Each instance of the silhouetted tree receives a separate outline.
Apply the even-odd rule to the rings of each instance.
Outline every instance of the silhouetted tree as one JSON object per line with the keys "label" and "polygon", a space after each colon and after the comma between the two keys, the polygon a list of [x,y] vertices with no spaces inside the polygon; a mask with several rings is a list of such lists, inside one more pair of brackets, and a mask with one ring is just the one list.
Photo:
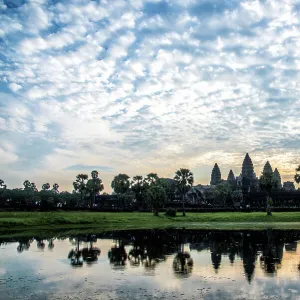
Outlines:
{"label": "silhouetted tree", "polygon": [[268,170],[264,172],[263,171],[259,179],[260,188],[265,191],[266,191],[268,195],[266,199],[267,215],[270,216],[272,215],[271,210],[272,201],[271,196],[271,190],[278,187],[278,184],[276,180],[273,175],[273,172]]}
{"label": "silhouetted tree", "polygon": [[52,192],[56,194],[58,194],[59,193],[58,188],[59,190],[59,185],[56,183],[53,184]]}
{"label": "silhouetted tree", "polygon": [[177,183],[174,179],[164,178],[159,178],[157,182],[157,184],[164,188],[165,192],[166,192],[167,200],[169,201],[173,201],[175,197],[176,193],[176,183]]}
{"label": "silhouetted tree", "polygon": [[146,199],[149,205],[153,210],[154,216],[158,216],[159,212],[159,209],[163,206],[167,199],[165,190],[161,186],[157,185],[153,185],[147,190],[146,195]]}
{"label": "silhouetted tree", "polygon": [[81,200],[81,204],[83,201],[83,194],[86,189],[87,182],[88,178],[88,175],[86,174],[79,174],[76,176],[76,180],[73,183],[74,190],[80,192]]}
{"label": "silhouetted tree", "polygon": [[97,176],[99,176],[98,171],[94,170],[91,173],[91,177],[93,178],[88,180],[86,188],[91,192],[92,198],[92,203],[90,203],[90,207],[91,206],[95,203],[95,197],[97,192],[101,192],[104,188],[104,186],[101,179]]}
{"label": "silhouetted tree", "polygon": [[111,184],[111,186],[115,193],[119,195],[120,194],[122,194],[127,193],[130,187],[130,183],[129,179],[130,177],[126,174],[117,174],[119,175],[115,176]]}
{"label": "silhouetted tree", "polygon": [[180,193],[182,197],[182,202],[183,208],[182,215],[185,216],[185,196],[193,184],[194,180],[193,173],[188,169],[187,169],[182,168],[175,172],[174,180],[177,182],[177,188]]}
{"label": "silhouetted tree", "polygon": [[1,178],[0,181],[0,193],[4,192],[5,191],[7,187],[3,180]]}
{"label": "silhouetted tree", "polygon": [[232,192],[230,187],[229,184],[219,184],[215,186],[217,187],[213,190],[213,197],[216,202],[217,200],[217,203],[222,205],[222,206],[226,207],[229,201],[232,201],[231,195],[232,197]]}
{"label": "silhouetted tree", "polygon": [[50,184],[48,183],[44,183],[42,186],[42,190],[45,191],[49,191],[50,187]]}
{"label": "silhouetted tree", "polygon": [[143,200],[146,188],[146,185],[143,176],[137,175],[138,176],[134,176],[132,181],[131,184],[131,188],[135,195],[136,199],[137,202],[140,207],[144,205]]}
{"label": "silhouetted tree", "polygon": [[294,177],[296,183],[299,184],[300,184],[300,164],[296,169],[296,173]]}
{"label": "silhouetted tree", "polygon": [[155,184],[159,179],[158,175],[155,173],[150,173],[146,176],[145,181],[147,185],[148,183],[148,186],[151,186]]}

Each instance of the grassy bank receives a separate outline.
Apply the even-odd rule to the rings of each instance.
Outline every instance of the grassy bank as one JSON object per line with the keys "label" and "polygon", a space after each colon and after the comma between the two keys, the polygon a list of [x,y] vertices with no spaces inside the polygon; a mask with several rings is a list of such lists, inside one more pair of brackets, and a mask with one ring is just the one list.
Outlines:
{"label": "grassy bank", "polygon": [[262,229],[266,228],[289,229],[300,229],[300,212],[279,212],[273,213],[273,217],[267,217],[265,213],[260,212],[250,213],[233,212],[211,213],[189,213],[185,218],[179,215],[173,218],[167,217],[162,214],[158,217],[154,217],[151,213],[116,213],[94,212],[82,212],[75,212],[0,212],[0,231],[17,230],[47,229],[48,230],[56,228],[96,228],[103,230],[143,229],[144,228],[165,228],[169,227],[182,228],[192,228],[231,229]]}

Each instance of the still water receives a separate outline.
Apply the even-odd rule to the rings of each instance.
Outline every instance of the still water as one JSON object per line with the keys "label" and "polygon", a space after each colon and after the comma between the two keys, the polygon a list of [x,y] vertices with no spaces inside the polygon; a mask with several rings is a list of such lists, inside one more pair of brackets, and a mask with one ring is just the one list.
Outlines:
{"label": "still water", "polygon": [[211,231],[179,230],[146,230],[144,231],[124,231],[107,233],[66,236],[60,233],[57,237],[34,236],[30,238],[0,239],[0,299],[150,299],[300,299],[300,273],[299,269],[300,255],[300,231]]}

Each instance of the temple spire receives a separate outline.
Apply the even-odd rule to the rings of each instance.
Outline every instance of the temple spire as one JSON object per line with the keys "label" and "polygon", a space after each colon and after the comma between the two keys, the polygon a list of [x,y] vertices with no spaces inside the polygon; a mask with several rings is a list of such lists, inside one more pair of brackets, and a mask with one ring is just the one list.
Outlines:
{"label": "temple spire", "polygon": [[243,162],[242,167],[242,177],[249,179],[253,179],[255,177],[253,165],[252,161],[248,153],[247,152]]}
{"label": "temple spire", "polygon": [[215,164],[212,171],[211,175],[211,179],[210,184],[212,185],[216,185],[220,183],[221,183],[221,173],[219,168],[216,162]]}
{"label": "temple spire", "polygon": [[268,160],[264,166],[263,170],[263,174],[268,174],[273,173],[272,167],[271,166],[269,162]]}
{"label": "temple spire", "polygon": [[234,171],[230,170],[227,178],[227,181],[232,181],[230,182],[235,181],[235,177],[233,172]]}
{"label": "temple spire", "polygon": [[277,184],[277,188],[280,189],[282,188],[281,177],[279,172],[277,168],[276,167],[273,173],[274,180],[275,180]]}

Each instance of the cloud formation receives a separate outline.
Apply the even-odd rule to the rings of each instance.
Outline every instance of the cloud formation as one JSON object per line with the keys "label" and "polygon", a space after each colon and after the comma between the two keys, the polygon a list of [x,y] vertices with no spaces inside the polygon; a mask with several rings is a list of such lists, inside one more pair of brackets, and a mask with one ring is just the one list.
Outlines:
{"label": "cloud formation", "polygon": [[300,8],[297,0],[233,1],[144,1],[140,0],[88,1],[28,1],[6,0],[0,2],[0,135],[6,146],[0,145],[2,178],[11,186],[19,186],[26,179],[42,184],[42,180],[59,182],[62,189],[70,189],[77,172],[73,166],[109,166],[99,171],[108,191],[114,173],[125,172],[132,176],[153,171],[162,176],[171,176],[178,167],[189,167],[194,171],[196,183],[208,183],[211,167],[218,161],[225,179],[230,168],[238,175],[244,155],[249,151],[258,175],[267,158],[274,167],[278,167],[285,180],[292,179],[295,166],[299,164],[300,128],[299,124],[300,102],[300,51]]}

